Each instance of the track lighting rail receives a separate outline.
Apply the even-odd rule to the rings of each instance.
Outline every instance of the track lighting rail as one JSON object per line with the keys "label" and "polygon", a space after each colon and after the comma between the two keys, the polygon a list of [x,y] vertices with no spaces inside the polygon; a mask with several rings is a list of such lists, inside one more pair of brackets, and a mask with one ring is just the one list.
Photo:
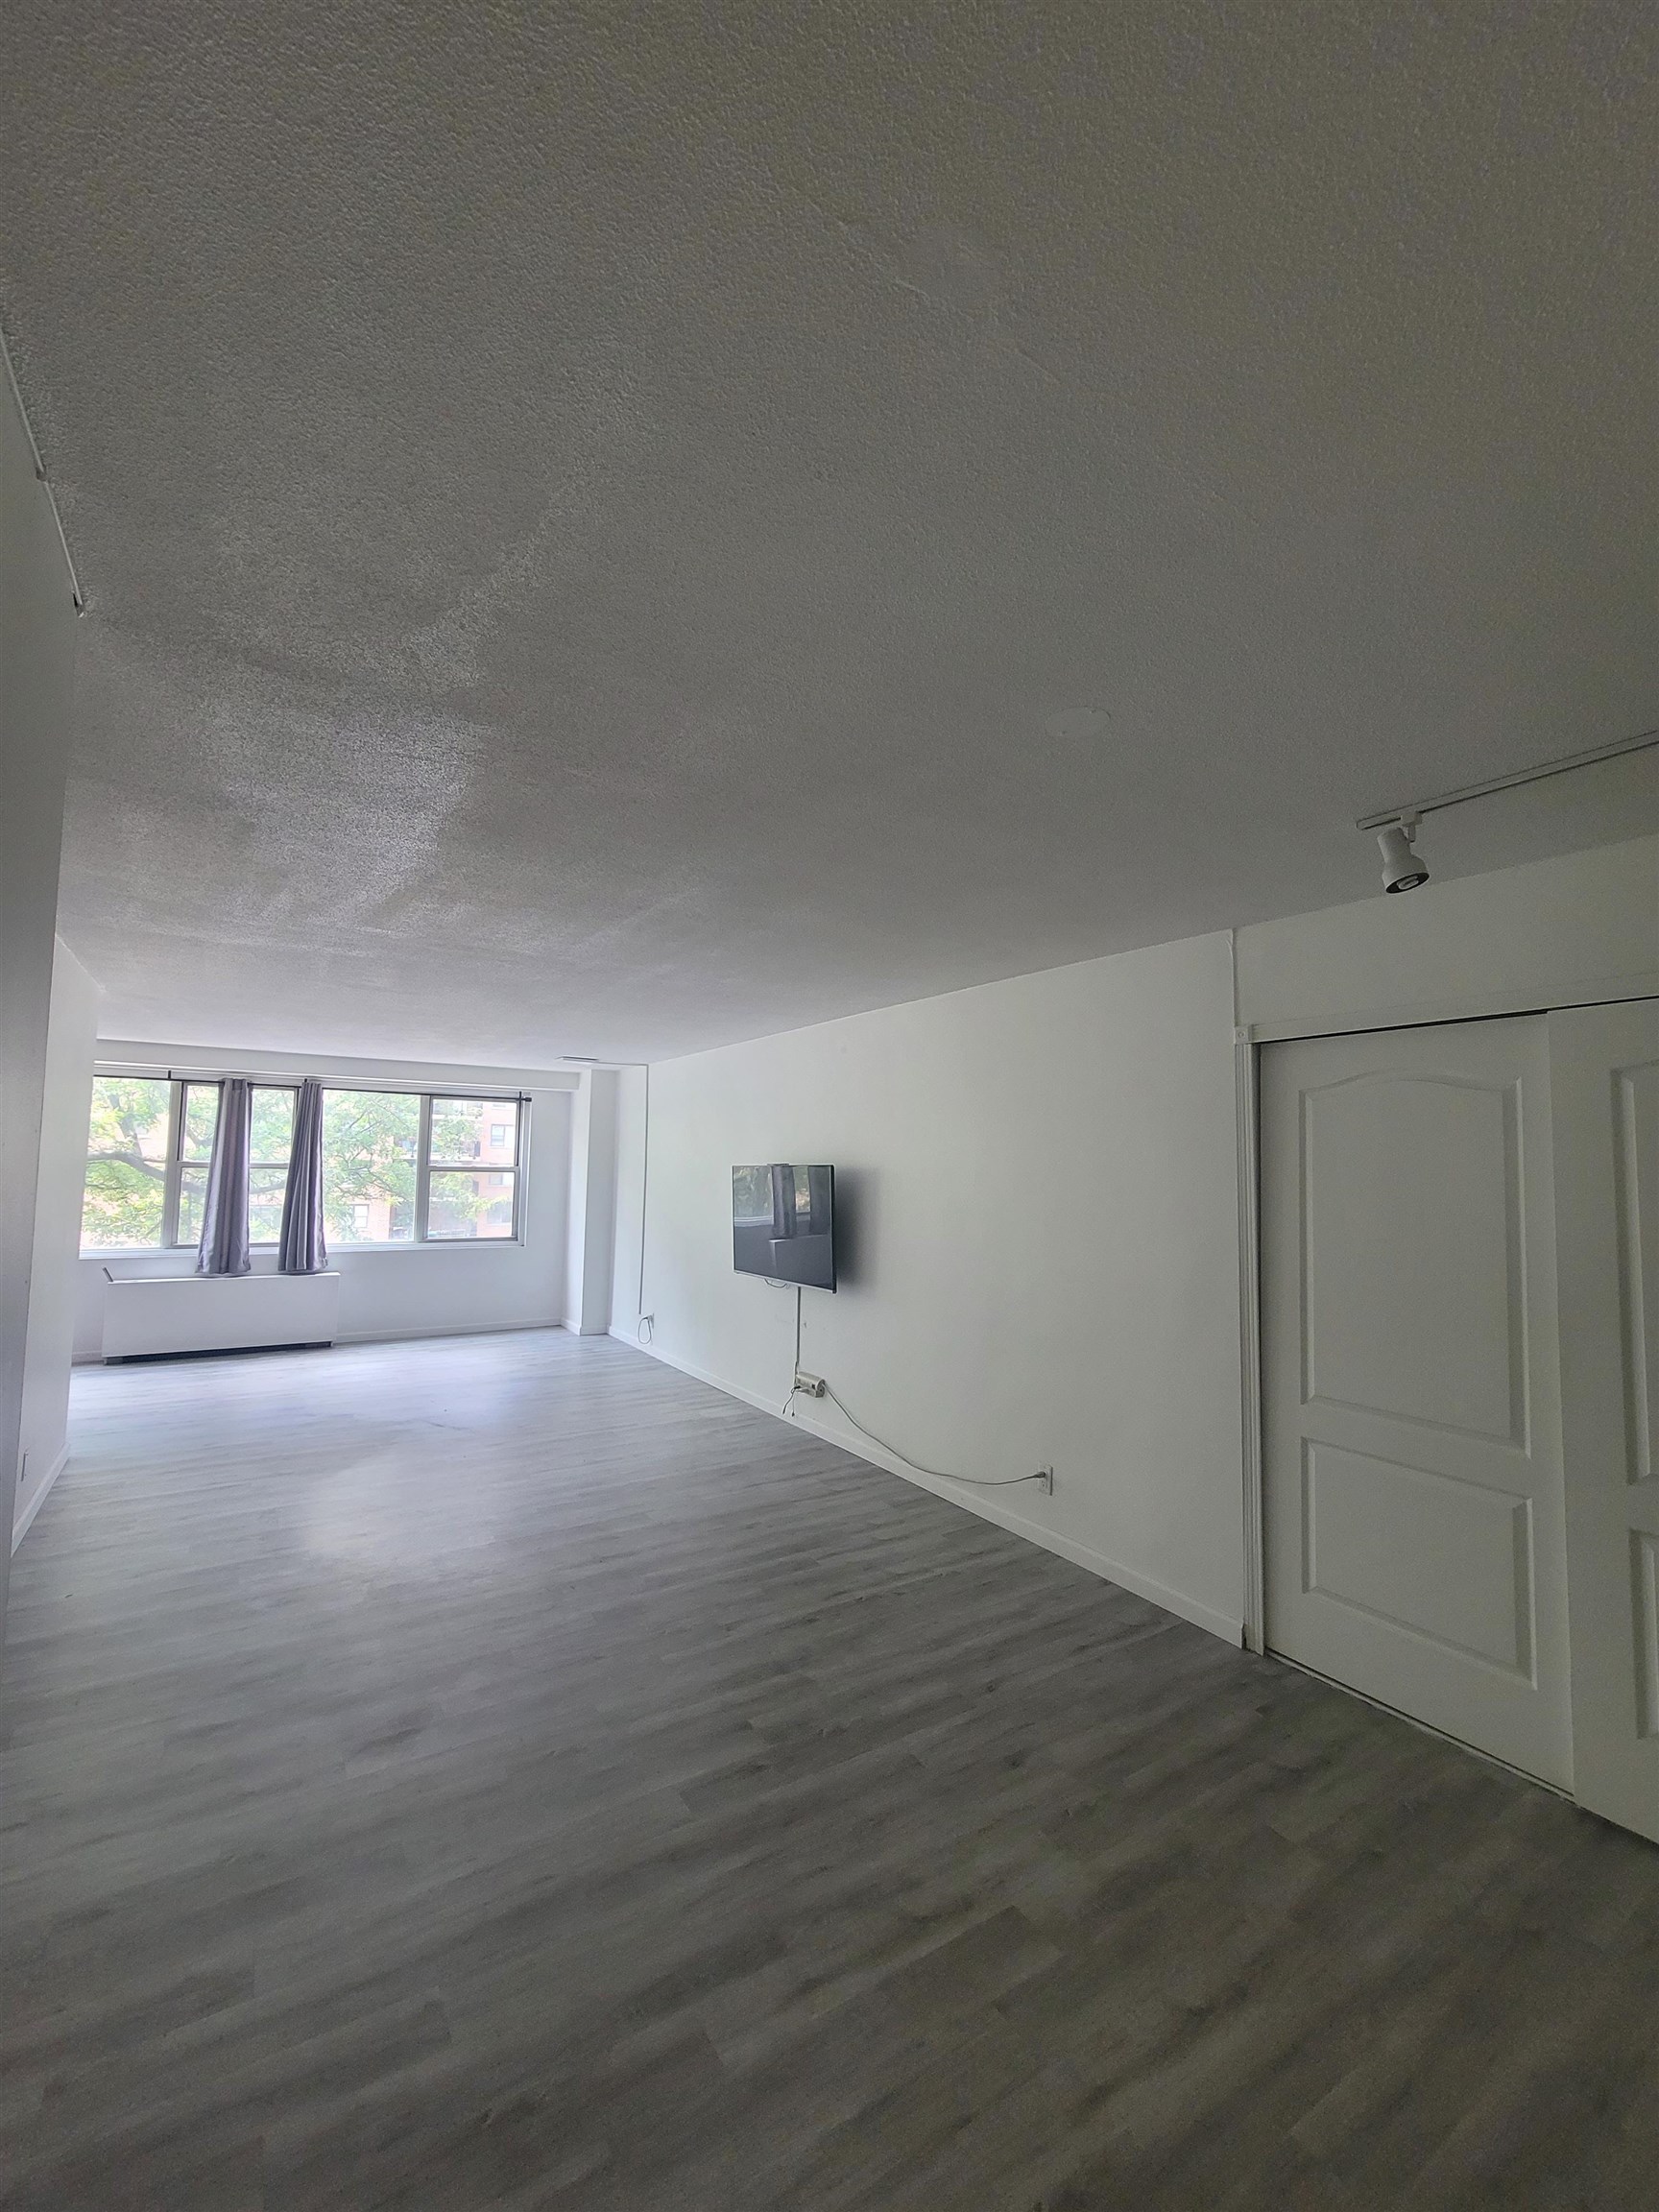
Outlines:
{"label": "track lighting rail", "polygon": [[1603,761],[1659,746],[1659,730],[1650,730],[1625,738],[1506,775],[1404,805],[1382,809],[1356,820],[1356,829],[1362,831],[1381,830],[1401,822]]}

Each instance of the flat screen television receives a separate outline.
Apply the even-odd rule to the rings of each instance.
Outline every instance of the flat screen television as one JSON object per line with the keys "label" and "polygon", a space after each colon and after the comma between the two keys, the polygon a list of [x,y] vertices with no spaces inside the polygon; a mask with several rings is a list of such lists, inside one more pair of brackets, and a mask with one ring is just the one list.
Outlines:
{"label": "flat screen television", "polygon": [[734,1268],[776,1282],[832,1290],[836,1289],[833,1215],[833,1168],[829,1166],[800,1166],[775,1163],[733,1168],[733,1214]]}

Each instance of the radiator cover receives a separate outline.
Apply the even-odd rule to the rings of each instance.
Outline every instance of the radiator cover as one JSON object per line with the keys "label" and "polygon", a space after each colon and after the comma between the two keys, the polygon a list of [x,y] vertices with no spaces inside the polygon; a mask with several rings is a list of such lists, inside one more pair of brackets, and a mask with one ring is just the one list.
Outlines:
{"label": "radiator cover", "polygon": [[108,1279],[105,1291],[103,1354],[106,1361],[192,1352],[332,1343],[337,1333],[340,1276],[329,1270],[313,1275],[252,1274],[240,1277],[152,1277]]}

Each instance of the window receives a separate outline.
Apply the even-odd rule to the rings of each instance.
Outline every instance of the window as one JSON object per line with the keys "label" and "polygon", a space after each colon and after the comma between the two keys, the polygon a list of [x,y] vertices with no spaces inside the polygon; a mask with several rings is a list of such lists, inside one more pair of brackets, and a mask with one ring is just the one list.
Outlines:
{"label": "window", "polygon": [[200,1241],[205,1183],[217,1123],[220,1091],[218,1083],[191,1083],[181,1086],[180,1162],[176,1233],[165,1241],[182,1245]]}
{"label": "window", "polygon": [[[381,1245],[514,1239],[519,1233],[522,1109],[518,1100],[463,1098],[426,1094],[325,1089],[322,1107],[323,1192],[325,1235],[332,1245]],[[84,1253],[194,1247],[200,1239],[207,1176],[221,1100],[218,1081],[99,1075],[94,1081],[81,1247]],[[297,1104],[295,1086],[256,1085],[252,1090],[249,1205],[251,1244],[271,1246],[278,1240]]]}
{"label": "window", "polygon": [[164,1079],[100,1077],[94,1079],[81,1242],[83,1251],[118,1251],[158,1247],[162,1244],[174,1086]]}
{"label": "window", "polygon": [[440,1094],[327,1090],[324,1098],[323,1178],[325,1230],[331,1242],[376,1244],[513,1239],[518,1233],[520,1107],[517,1100],[457,1098]]}
{"label": "window", "polygon": [[279,1240],[298,1095],[294,1089],[254,1087],[252,1096],[249,1212],[250,1241],[252,1245],[275,1244]]}
{"label": "window", "polygon": [[[193,1247],[200,1241],[204,1192],[220,1104],[219,1082],[99,1075],[94,1078],[81,1246],[83,1253]],[[278,1238],[296,1097],[290,1086],[255,1086],[252,1093],[249,1231],[252,1244],[274,1244]]]}
{"label": "window", "polygon": [[425,1236],[434,1240],[510,1238],[516,1234],[518,1128],[517,1102],[434,1096],[431,1100],[426,1154],[428,1196]]}
{"label": "window", "polygon": [[325,1238],[331,1243],[405,1244],[415,1240],[420,1137],[423,1101],[419,1094],[325,1089],[323,1106],[323,1190]]}

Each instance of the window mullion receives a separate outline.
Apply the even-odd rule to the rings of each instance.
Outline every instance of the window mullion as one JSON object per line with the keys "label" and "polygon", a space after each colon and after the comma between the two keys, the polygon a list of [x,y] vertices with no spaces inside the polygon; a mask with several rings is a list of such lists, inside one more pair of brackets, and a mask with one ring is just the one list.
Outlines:
{"label": "window mullion", "polygon": [[180,1079],[170,1083],[168,1148],[163,1189],[162,1249],[176,1248],[179,1244],[179,1219],[180,1200],[185,1086]]}
{"label": "window mullion", "polygon": [[529,1112],[529,1101],[520,1098],[517,1102],[517,1122],[514,1128],[514,1236],[521,1244],[524,1239],[524,1166],[529,1146],[524,1143],[524,1115]]}
{"label": "window mullion", "polygon": [[417,1168],[416,1214],[415,1230],[417,1241],[426,1241],[428,1234],[428,1215],[430,1193],[430,1159],[432,1106],[432,1094],[422,1093],[421,1098]]}

